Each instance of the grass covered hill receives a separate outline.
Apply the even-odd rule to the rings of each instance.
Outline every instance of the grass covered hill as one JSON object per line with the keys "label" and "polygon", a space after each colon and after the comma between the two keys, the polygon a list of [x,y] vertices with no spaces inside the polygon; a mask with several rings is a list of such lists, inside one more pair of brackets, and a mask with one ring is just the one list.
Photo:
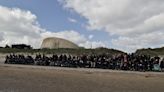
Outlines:
{"label": "grass covered hill", "polygon": [[164,47],[160,47],[162,48],[158,48],[150,49],[152,48],[144,49],[140,49],[136,51],[136,54],[141,54],[155,56],[164,56]]}
{"label": "grass covered hill", "polygon": [[123,52],[118,50],[112,49],[103,48],[91,49],[83,49],[85,48],[77,49],[20,49],[4,48],[0,48],[0,53],[27,53],[34,54],[38,53],[51,54],[71,54],[75,55],[88,54],[88,55],[91,54],[99,55],[100,54],[107,54],[111,56],[115,54],[126,54]]}

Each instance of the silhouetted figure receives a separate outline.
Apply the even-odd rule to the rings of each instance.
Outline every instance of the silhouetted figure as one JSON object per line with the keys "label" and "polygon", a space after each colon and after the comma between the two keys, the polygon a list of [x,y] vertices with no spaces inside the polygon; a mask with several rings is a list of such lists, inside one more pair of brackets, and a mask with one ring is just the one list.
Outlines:
{"label": "silhouetted figure", "polygon": [[85,54],[78,56],[74,55],[74,56],[66,54],[57,55],[47,56],[44,53],[43,55],[39,54],[36,55],[35,58],[29,55],[26,56],[21,54],[9,54],[11,55],[6,55],[6,59],[4,63],[7,64],[15,64],[34,65],[50,66],[67,67],[71,67],[78,68],[76,67],[85,68],[95,68],[108,69],[117,70],[142,71],[140,72],[149,71],[159,71],[160,69],[163,70],[164,68],[164,58],[161,62],[160,60],[160,57],[156,56],[157,57],[152,57],[144,55],[126,54],[128,55],[113,55],[112,57],[107,55],[85,55]]}

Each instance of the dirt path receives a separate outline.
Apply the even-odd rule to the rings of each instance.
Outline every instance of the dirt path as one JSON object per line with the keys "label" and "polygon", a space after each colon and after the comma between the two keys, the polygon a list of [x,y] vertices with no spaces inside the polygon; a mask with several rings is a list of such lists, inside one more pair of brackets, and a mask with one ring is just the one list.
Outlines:
{"label": "dirt path", "polygon": [[51,68],[47,67],[29,66],[20,66],[14,65],[16,66],[8,65],[0,65],[0,92],[164,92],[164,74],[158,73],[135,73],[123,72],[107,71],[92,69],[77,69],[77,70],[66,68]]}

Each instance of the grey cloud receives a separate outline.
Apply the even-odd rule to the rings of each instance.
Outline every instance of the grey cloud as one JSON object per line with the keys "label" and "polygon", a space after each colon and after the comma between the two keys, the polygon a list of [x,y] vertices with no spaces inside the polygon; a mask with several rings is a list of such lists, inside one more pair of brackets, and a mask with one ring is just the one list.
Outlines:
{"label": "grey cloud", "polygon": [[81,45],[85,47],[88,47],[88,44],[93,43],[97,45],[93,47],[100,46],[104,43],[100,42],[93,42],[88,40],[90,39],[86,39],[85,36],[73,30],[69,30],[57,32],[52,32],[48,31],[45,29],[41,28],[37,20],[37,16],[36,15],[31,13],[31,12],[27,10],[23,10],[18,8],[9,8],[2,6],[0,6],[0,46],[4,46],[7,44],[12,44],[19,43],[23,44],[22,43],[31,45],[35,48],[39,48],[42,40],[47,37],[57,37],[67,39],[74,42],[79,45]]}
{"label": "grey cloud", "polygon": [[[84,17],[88,20],[88,25],[91,30],[103,30],[109,32],[110,35],[116,35],[119,37],[117,38],[113,38],[112,41],[112,45],[120,49],[132,52],[133,51],[139,48],[146,47],[150,47],[157,46],[155,47],[163,46],[164,42],[160,39],[164,40],[164,38],[159,37],[155,37],[158,36],[161,32],[163,35],[164,21],[163,23],[164,15],[164,1],[162,0],[61,0],[59,1],[63,3],[64,7],[74,11],[75,12]],[[155,40],[151,39],[149,41],[146,34],[148,34],[149,38],[155,38]],[[125,47],[123,46],[127,46],[129,48],[124,49]],[[142,40],[139,42],[135,41],[137,40]],[[157,43],[156,44],[157,41],[162,41]],[[125,39],[120,39],[122,38],[127,38]]]}

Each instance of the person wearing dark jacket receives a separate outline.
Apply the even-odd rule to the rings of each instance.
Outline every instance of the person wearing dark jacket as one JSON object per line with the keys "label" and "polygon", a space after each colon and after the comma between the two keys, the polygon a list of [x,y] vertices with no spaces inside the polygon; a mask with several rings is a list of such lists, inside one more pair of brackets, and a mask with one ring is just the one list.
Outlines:
{"label": "person wearing dark jacket", "polygon": [[160,63],[160,67],[163,72],[164,70],[164,58]]}

